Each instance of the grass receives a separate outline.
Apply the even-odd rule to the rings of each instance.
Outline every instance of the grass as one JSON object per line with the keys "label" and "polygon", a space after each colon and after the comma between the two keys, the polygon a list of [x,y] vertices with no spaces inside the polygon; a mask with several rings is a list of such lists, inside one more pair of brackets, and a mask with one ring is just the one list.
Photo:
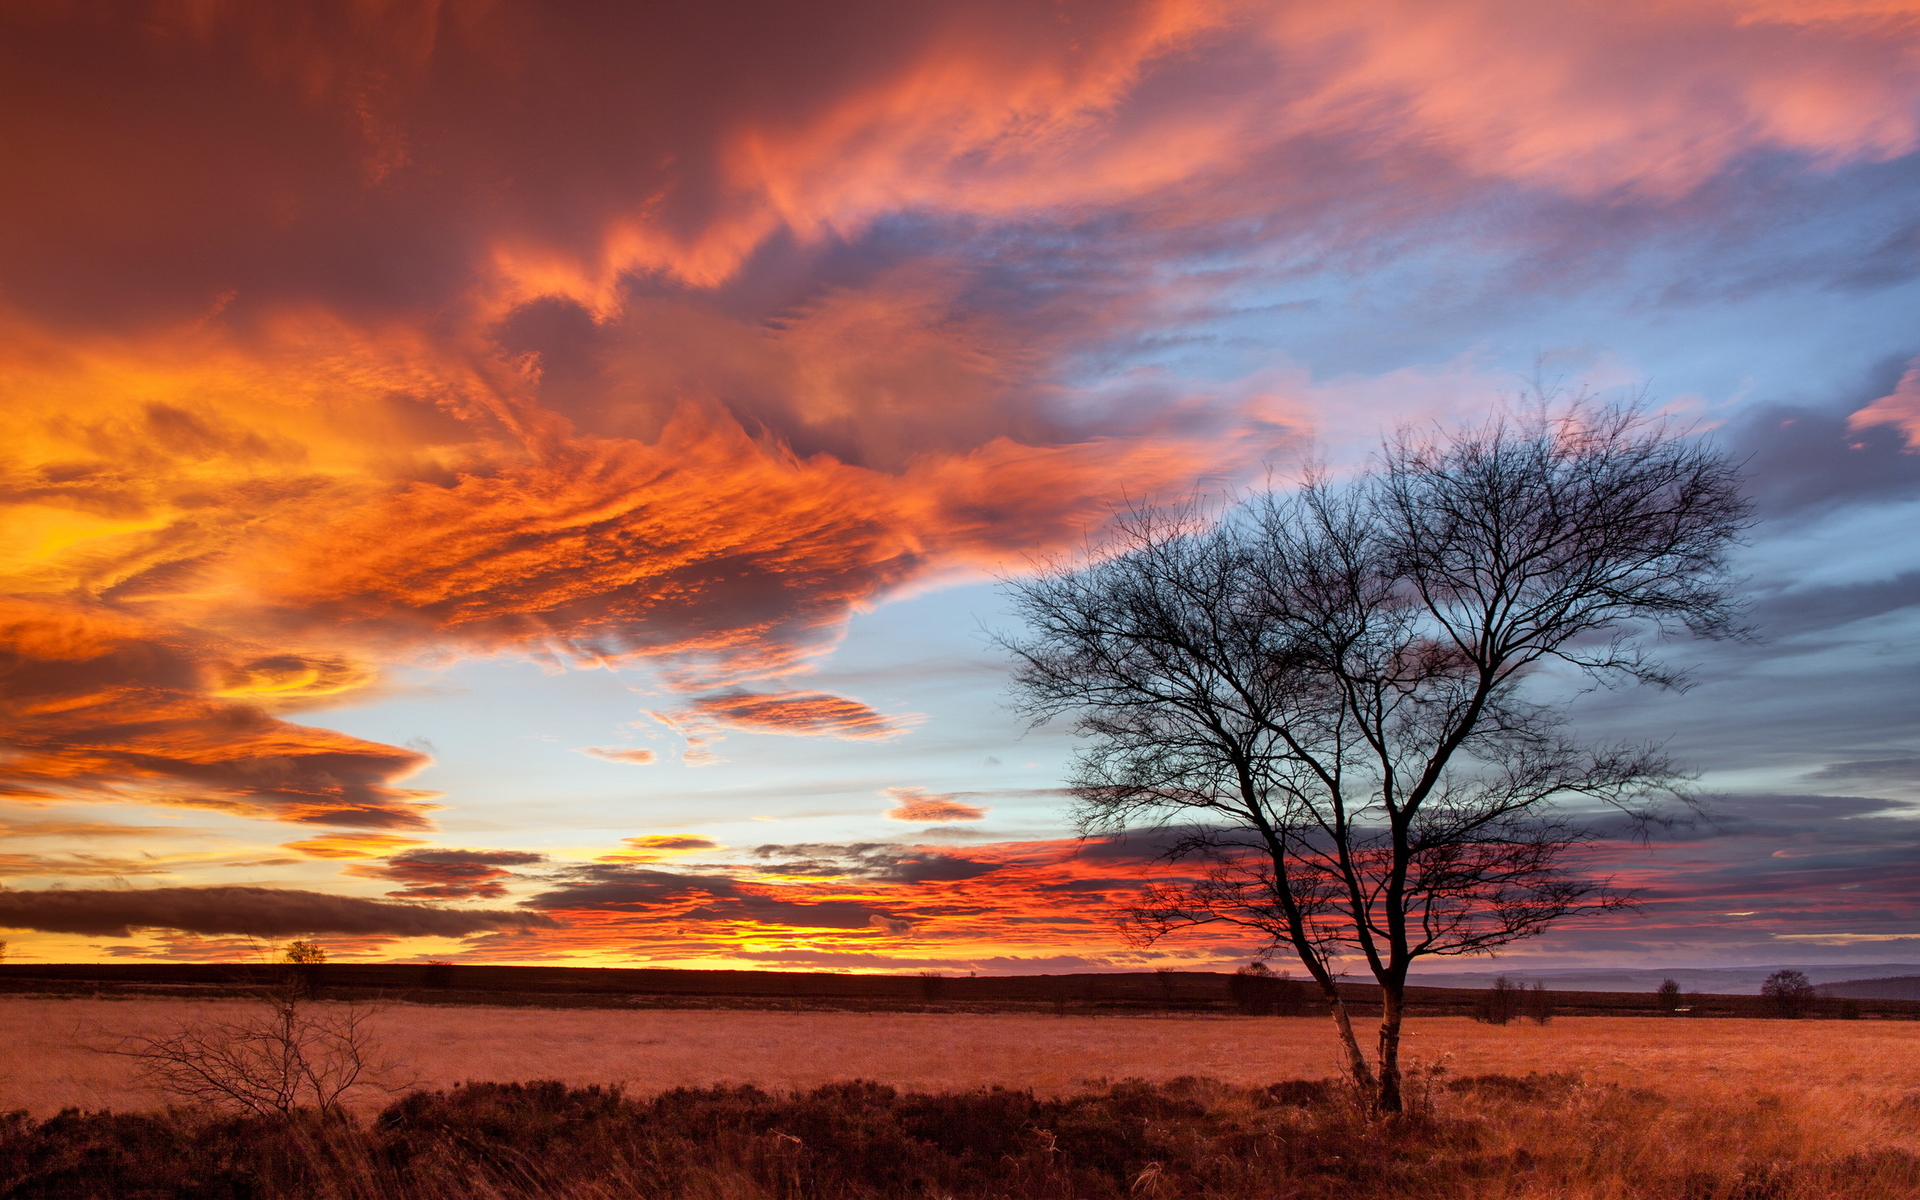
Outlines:
{"label": "grass", "polygon": [[[89,1052],[83,1044],[222,1011],[230,1002],[0,1000],[0,1039],[13,1050],[0,1083],[0,1110],[19,1109],[0,1129],[0,1198],[137,1196],[147,1200],[645,1198],[649,1200],[846,1197],[1210,1197],[1368,1200],[1383,1196],[1525,1200],[1874,1200],[1920,1196],[1920,1022],[1559,1018],[1551,1025],[1490,1027],[1455,1017],[1410,1021],[1409,1052],[1425,1069],[1420,1113],[1387,1126],[1362,1120],[1325,1082],[1336,1056],[1325,1018],[549,1010],[397,1005],[377,1016],[388,1049],[407,1062],[418,1091],[365,1105],[339,1121],[244,1119],[162,1109],[162,1098],[137,1086],[126,1060]],[[472,1080],[549,1080],[538,1084],[464,1084]]]}
{"label": "grass", "polygon": [[[1244,1086],[1331,1073],[1338,1051],[1326,1018],[1140,1016],[1111,1017],[666,1010],[625,1011],[421,1006],[401,1004],[374,1018],[386,1045],[424,1087],[445,1088],[466,1080],[558,1079],[571,1085],[621,1085],[636,1093],[715,1084],[751,1084],[770,1089],[808,1089],[855,1076],[922,1092],[1001,1085],[1057,1095],[1107,1079],[1205,1076]],[[1467,1075],[1568,1071],[1600,1084],[1729,1095],[1788,1087],[1809,1094],[1882,1102],[1920,1088],[1920,1022],[1561,1017],[1545,1028],[1526,1023],[1491,1028],[1459,1017],[1411,1020],[1406,1044],[1409,1057]],[[0,999],[0,1043],[14,1050],[0,1069],[0,1110],[25,1109],[44,1115],[65,1107],[141,1110],[163,1101],[137,1084],[129,1061],[86,1051],[103,1038],[159,1032],[189,1017],[230,1011],[231,1002],[46,1000]]]}

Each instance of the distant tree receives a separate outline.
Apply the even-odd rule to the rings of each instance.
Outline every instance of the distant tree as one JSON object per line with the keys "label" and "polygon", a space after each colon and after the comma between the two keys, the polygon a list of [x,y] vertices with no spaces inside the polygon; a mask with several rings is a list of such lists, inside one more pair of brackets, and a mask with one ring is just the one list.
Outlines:
{"label": "distant tree", "polygon": [[1770,974],[1760,990],[1770,1015],[1782,1018],[1801,1018],[1812,1011],[1817,999],[1817,993],[1812,983],[1805,974],[1797,970],[1783,969]]}
{"label": "distant tree", "polygon": [[1252,962],[1241,966],[1228,980],[1229,996],[1236,1008],[1244,1015],[1265,1015],[1271,1012],[1271,1001],[1267,985],[1271,982],[1272,970],[1263,962]]}
{"label": "distant tree", "polygon": [[1163,966],[1155,968],[1154,973],[1158,982],[1163,1005],[1171,1007],[1176,997],[1176,970],[1170,967]]}
{"label": "distant tree", "polygon": [[318,968],[326,963],[328,956],[324,947],[317,942],[297,940],[288,943],[284,949],[282,961],[290,967],[294,984],[303,996],[310,998],[318,994],[320,986],[320,973]]}
{"label": "distant tree", "polygon": [[[1197,882],[1149,888],[1125,916],[1142,943],[1208,921],[1236,924],[1297,955],[1331,1009],[1354,1082],[1381,1111],[1401,1110],[1399,1044],[1409,966],[1423,956],[1487,953],[1571,914],[1625,902],[1598,881],[1567,869],[1566,852],[1596,834],[1581,810],[1649,816],[1681,772],[1648,747],[1583,744],[1568,735],[1564,702],[1533,688],[1551,666],[1588,679],[1679,686],[1682,675],[1658,664],[1638,636],[1682,629],[1717,638],[1739,630],[1726,556],[1749,520],[1732,463],[1635,410],[1575,403],[1557,416],[1543,411],[1433,437],[1405,435],[1385,446],[1374,466],[1344,485],[1316,475],[1291,493],[1258,495],[1212,523],[1193,511],[1139,512],[1119,522],[1117,554],[1082,568],[1063,563],[1010,585],[1029,634],[1008,639],[1022,706],[1036,721],[1070,715],[1087,741],[1070,778],[1084,835],[1115,835],[1146,824],[1173,832],[1172,853],[1205,862]],[[1384,997],[1376,1055],[1363,1053],[1337,985],[1339,958],[1362,960]]]}
{"label": "distant tree", "polygon": [[1550,1024],[1554,1015],[1551,999],[1543,982],[1536,981],[1522,996],[1521,1010],[1525,1016],[1541,1027]]}
{"label": "distant tree", "polygon": [[1229,980],[1230,997],[1238,1010],[1246,1015],[1298,1015],[1305,1007],[1306,999],[1300,982],[1274,973],[1266,963],[1257,961],[1241,966]]}
{"label": "distant tree", "polygon": [[1669,978],[1663,980],[1656,991],[1656,1003],[1659,1010],[1671,1013],[1681,1008],[1682,988],[1676,980]]}
{"label": "distant tree", "polygon": [[1521,1005],[1521,989],[1504,976],[1499,976],[1486,994],[1475,1016],[1476,1021],[1499,1026],[1507,1024],[1519,1013]]}
{"label": "distant tree", "polygon": [[308,941],[292,941],[285,947],[284,962],[295,965],[313,965],[324,964],[328,959],[327,951],[319,943]]}

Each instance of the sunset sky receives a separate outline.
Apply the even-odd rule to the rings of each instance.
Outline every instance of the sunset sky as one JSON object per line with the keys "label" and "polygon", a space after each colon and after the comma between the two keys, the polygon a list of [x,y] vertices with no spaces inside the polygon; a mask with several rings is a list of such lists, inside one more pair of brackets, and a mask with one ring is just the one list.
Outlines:
{"label": "sunset sky", "polygon": [[996,579],[1095,545],[1115,506],[1351,469],[1397,424],[1475,419],[1537,378],[1614,397],[1637,391],[1745,459],[1761,521],[1742,555],[1761,641],[1670,647],[1700,678],[1687,694],[1600,693],[1577,710],[1596,737],[1663,737],[1717,798],[1714,819],[1596,848],[1595,867],[1640,892],[1641,909],[1566,925],[1505,960],[1535,966],[1920,962],[1920,0],[1302,0],[969,0],[644,4],[599,0],[11,0],[0,14],[0,343],[1,449],[0,931],[15,961],[226,960],[252,953],[247,938],[314,934],[338,959],[1007,972],[1231,966],[1255,948],[1222,933],[1130,948],[1108,913],[1154,870],[1155,841],[1076,843],[1060,788],[1072,738],[1016,718],[992,633],[1010,622]]}

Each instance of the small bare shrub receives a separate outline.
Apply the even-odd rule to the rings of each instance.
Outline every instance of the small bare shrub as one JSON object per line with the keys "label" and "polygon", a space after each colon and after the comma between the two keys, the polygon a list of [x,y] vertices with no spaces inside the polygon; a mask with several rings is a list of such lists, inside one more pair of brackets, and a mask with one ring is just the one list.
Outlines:
{"label": "small bare shrub", "polygon": [[400,1078],[399,1065],[385,1055],[370,1023],[380,1006],[312,1003],[297,980],[287,986],[263,993],[239,1017],[195,1021],[164,1035],[135,1035],[109,1051],[134,1058],[143,1081],[176,1099],[192,1104],[259,1116],[285,1115],[305,1108],[334,1113],[357,1092],[398,1092],[412,1082]]}

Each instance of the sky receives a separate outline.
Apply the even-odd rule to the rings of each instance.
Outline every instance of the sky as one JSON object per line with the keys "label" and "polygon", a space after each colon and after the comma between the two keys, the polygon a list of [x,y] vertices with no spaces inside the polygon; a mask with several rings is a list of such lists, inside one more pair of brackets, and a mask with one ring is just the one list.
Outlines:
{"label": "sky", "polygon": [[1077,841],[1062,788],[1073,738],[1015,714],[995,633],[1013,629],[1001,581],[1091,546],[1127,504],[1285,484],[1311,463],[1349,472],[1396,426],[1474,421],[1536,384],[1645,401],[1742,460],[1760,520],[1740,555],[1759,639],[1667,647],[1698,681],[1686,693],[1600,692],[1575,703],[1594,737],[1663,738],[1713,800],[1705,818],[1593,847],[1588,867],[1637,892],[1637,909],[1570,921],[1501,960],[1556,968],[1920,962],[1920,4],[1913,0],[1362,0],[1026,0],[648,5],[583,0],[13,1],[0,14],[0,392],[8,419],[0,453],[0,924],[14,961],[228,961],[305,934],[338,959],[985,973],[1228,968],[1260,948],[1220,932],[1130,946],[1110,917],[1162,864],[1154,837]]}

